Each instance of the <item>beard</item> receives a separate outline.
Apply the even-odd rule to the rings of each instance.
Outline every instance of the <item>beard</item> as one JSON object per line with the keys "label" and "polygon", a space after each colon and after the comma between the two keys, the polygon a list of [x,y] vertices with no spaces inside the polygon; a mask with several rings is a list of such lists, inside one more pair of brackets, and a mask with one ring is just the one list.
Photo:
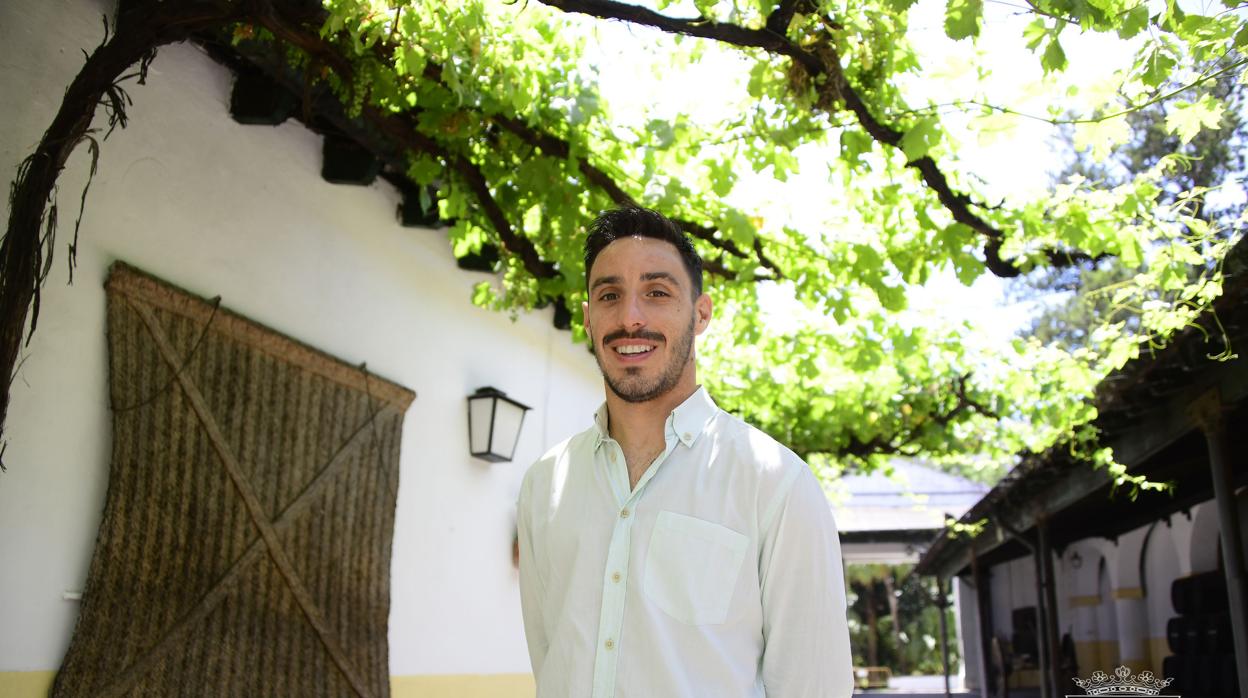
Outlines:
{"label": "beard", "polygon": [[[695,319],[692,313],[687,327],[674,343],[667,343],[665,337],[658,333],[644,330],[634,333],[619,331],[604,335],[601,344],[601,352],[595,352],[595,357],[608,388],[619,398],[630,403],[638,403],[653,400],[669,392],[678,384],[692,353]],[[618,339],[643,339],[665,342],[672,351],[671,357],[658,376],[648,380],[639,375],[642,369],[638,367],[625,368],[623,377],[614,377],[608,373],[602,354],[608,351],[605,344]]]}

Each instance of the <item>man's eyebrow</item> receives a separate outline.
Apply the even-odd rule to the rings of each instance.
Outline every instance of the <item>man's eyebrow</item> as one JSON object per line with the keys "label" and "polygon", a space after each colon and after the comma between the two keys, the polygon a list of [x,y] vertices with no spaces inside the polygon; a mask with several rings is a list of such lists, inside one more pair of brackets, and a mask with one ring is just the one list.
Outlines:
{"label": "man's eyebrow", "polygon": [[610,284],[619,284],[621,280],[619,276],[605,276],[597,278],[593,281],[590,287],[591,292],[600,286]]}
{"label": "man's eyebrow", "polygon": [[[665,271],[653,271],[640,274],[640,280],[644,282],[646,281],[665,280],[679,287],[680,283],[679,279],[674,275]],[[590,286],[590,292],[602,285],[617,284],[621,283],[621,277],[613,275],[611,276],[606,276],[595,279]]]}
{"label": "man's eyebrow", "polygon": [[641,276],[641,281],[666,280],[679,287],[681,282],[671,273],[663,271],[656,271],[643,273]]}

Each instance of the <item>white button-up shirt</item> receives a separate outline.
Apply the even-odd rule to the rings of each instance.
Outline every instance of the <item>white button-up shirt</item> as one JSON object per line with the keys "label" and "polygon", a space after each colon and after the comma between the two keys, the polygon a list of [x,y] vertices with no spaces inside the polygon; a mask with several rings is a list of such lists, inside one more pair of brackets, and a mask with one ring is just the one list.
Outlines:
{"label": "white button-up shirt", "polygon": [[599,409],[592,428],[556,446],[527,472],[520,492],[518,512],[521,598],[526,636],[540,698],[840,698],[853,692],[843,573],[837,532],[822,488],[803,461],[768,436],[723,411],[700,388],[666,419],[664,449],[631,491],[623,451],[608,434],[606,405]]}

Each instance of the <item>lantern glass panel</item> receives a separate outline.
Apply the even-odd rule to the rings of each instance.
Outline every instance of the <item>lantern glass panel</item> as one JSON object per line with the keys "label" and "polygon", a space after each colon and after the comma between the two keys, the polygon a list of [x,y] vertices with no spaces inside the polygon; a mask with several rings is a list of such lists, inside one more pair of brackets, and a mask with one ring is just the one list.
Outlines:
{"label": "lantern glass panel", "polygon": [[503,399],[498,399],[494,417],[493,442],[490,447],[493,452],[509,460],[513,457],[515,449],[525,412],[524,408],[508,401]]}
{"label": "lantern glass panel", "polygon": [[490,450],[491,426],[494,408],[497,398],[490,396],[470,399],[469,406],[470,453],[475,454],[483,454]]}

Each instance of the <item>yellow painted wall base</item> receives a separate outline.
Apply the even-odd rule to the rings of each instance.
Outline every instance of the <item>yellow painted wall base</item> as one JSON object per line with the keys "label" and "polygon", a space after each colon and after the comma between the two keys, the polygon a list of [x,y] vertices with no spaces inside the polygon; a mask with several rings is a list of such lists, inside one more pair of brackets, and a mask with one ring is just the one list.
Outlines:
{"label": "yellow painted wall base", "polygon": [[1101,640],[1096,643],[1098,650],[1098,665],[1105,668],[1101,669],[1109,675],[1119,664],[1119,648],[1116,640]]}
{"label": "yellow painted wall base", "polygon": [[0,696],[7,698],[45,698],[50,690],[55,675],[55,671],[32,671],[28,672],[0,672]]}
{"label": "yellow painted wall base", "polygon": [[1110,641],[1094,641],[1076,642],[1076,654],[1080,675],[1086,677],[1096,670],[1112,673],[1113,669],[1121,665],[1126,666],[1135,674],[1146,670],[1151,671],[1157,676],[1163,676],[1162,664],[1165,657],[1171,654],[1166,637],[1145,638],[1145,649],[1148,653],[1148,657],[1141,659],[1123,659],[1119,657],[1117,643]]}
{"label": "yellow painted wall base", "polygon": [[536,691],[534,679],[532,674],[519,674],[441,675],[391,676],[391,698],[534,698]]}
{"label": "yellow painted wall base", "polygon": [[1016,669],[1010,676],[1008,682],[1008,687],[1013,688],[1033,688],[1039,686],[1040,672],[1036,669]]}
{"label": "yellow painted wall base", "polygon": [[1086,677],[1099,670],[1111,675],[1115,668],[1121,665],[1129,666],[1133,672],[1151,668],[1149,660],[1121,660],[1119,646],[1116,641],[1108,640],[1075,642],[1077,666],[1081,676]]}
{"label": "yellow painted wall base", "polygon": [[1076,661],[1079,673],[1083,676],[1090,675],[1094,670],[1099,669],[1106,670],[1100,664],[1099,641],[1091,640],[1093,641],[1075,641]]}
{"label": "yellow painted wall base", "polygon": [[[532,698],[535,694],[535,684],[531,674],[484,674],[480,675],[423,675],[391,677],[391,698]],[[0,696],[7,698],[44,698],[48,693],[55,675],[54,671],[33,671],[29,672],[0,672]]]}
{"label": "yellow painted wall base", "polygon": [[1150,653],[1151,669],[1156,676],[1161,677],[1165,677],[1162,668],[1164,658],[1172,654],[1166,637],[1151,637],[1147,640]]}

